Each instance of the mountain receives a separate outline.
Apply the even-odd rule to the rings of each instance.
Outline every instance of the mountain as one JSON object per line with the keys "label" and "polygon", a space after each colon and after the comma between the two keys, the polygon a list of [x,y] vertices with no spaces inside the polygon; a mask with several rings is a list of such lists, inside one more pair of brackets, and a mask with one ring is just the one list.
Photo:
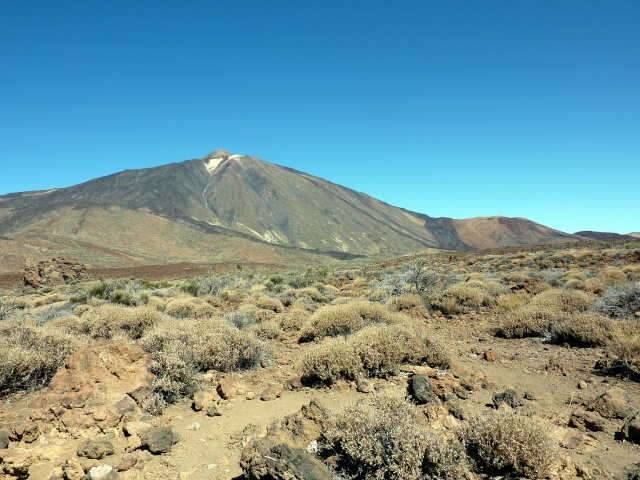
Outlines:
{"label": "mountain", "polygon": [[574,234],[581,237],[587,239],[600,241],[623,240],[636,240],[635,234],[622,234],[607,232],[581,231]]}
{"label": "mountain", "polygon": [[566,241],[576,237],[541,226],[528,220],[499,217],[464,220],[437,218],[392,206],[366,195],[305,173],[247,156],[216,150],[205,157],[146,169],[128,170],[66,188],[0,195],[0,270],[13,269],[23,264],[25,258],[38,258],[63,253],[95,266],[116,267],[178,262],[265,261],[286,264],[377,254],[396,255],[428,248],[461,250],[496,246]]}
{"label": "mountain", "polygon": [[640,238],[640,232],[631,232],[633,233],[629,233],[628,235],[633,237],[636,238]]}

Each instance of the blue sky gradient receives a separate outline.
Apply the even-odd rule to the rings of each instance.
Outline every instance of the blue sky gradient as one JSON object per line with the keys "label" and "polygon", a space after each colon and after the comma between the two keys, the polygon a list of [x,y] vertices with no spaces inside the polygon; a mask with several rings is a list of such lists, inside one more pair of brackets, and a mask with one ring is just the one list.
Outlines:
{"label": "blue sky gradient", "polygon": [[593,230],[626,233],[640,230],[640,2],[636,1],[366,1],[108,1],[23,1],[0,1],[0,194],[68,186],[125,169],[142,168],[200,157],[217,148],[250,155],[313,174],[396,205],[433,216],[461,218],[495,215],[521,216],[564,231]]}

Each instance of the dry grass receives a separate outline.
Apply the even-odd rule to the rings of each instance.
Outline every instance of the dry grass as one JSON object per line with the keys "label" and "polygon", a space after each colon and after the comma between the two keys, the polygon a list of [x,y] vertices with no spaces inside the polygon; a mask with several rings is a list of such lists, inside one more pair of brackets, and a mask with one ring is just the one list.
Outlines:
{"label": "dry grass", "polygon": [[422,299],[419,295],[415,294],[402,294],[397,296],[392,297],[387,303],[388,308],[394,311],[400,311],[424,307],[424,303]]}
{"label": "dry grass", "polygon": [[446,314],[454,314],[459,313],[465,310],[478,310],[482,307],[495,305],[496,301],[494,297],[488,293],[486,289],[478,287],[475,281],[476,286],[465,283],[454,285],[450,287],[441,295],[432,299],[431,303],[433,308],[441,311]]}

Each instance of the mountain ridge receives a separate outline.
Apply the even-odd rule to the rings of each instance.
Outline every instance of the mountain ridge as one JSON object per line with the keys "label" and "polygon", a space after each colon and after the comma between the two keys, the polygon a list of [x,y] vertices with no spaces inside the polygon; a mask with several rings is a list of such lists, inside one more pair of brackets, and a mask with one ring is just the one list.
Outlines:
{"label": "mountain ridge", "polygon": [[[37,234],[40,245],[23,254],[54,251],[63,244],[67,250],[77,241],[115,250],[130,248],[137,253],[142,264],[162,259],[162,255],[141,248],[143,236],[171,236],[170,231],[177,235],[173,244],[182,245],[182,239],[189,237],[194,244],[192,257],[185,251],[175,257],[177,261],[204,260],[197,252],[197,244],[220,241],[219,237],[236,240],[246,246],[260,244],[284,257],[293,250],[333,258],[360,256],[402,254],[427,248],[462,250],[498,246],[566,241],[577,237],[550,229],[529,220],[490,216],[492,227],[477,219],[460,220],[435,217],[393,206],[368,195],[303,172],[245,155],[234,155],[225,150],[215,150],[204,157],[147,168],[126,170],[68,187],[30,192],[19,192],[0,196],[0,238],[32,239]],[[139,232],[138,237],[126,236],[126,230]],[[13,245],[12,250],[16,256],[20,249]],[[156,221],[153,217],[161,218],[170,223]]]}

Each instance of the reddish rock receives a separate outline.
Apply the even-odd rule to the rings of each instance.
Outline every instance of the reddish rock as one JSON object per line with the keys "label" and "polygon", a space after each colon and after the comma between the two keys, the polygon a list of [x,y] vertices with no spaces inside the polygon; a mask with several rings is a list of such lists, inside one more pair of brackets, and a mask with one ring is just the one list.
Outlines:
{"label": "reddish rock", "polygon": [[284,390],[283,386],[280,384],[275,385],[271,385],[264,390],[261,395],[261,400],[266,401],[270,401],[280,397]]}
{"label": "reddish rock", "polygon": [[217,392],[221,398],[227,400],[233,398],[238,395],[243,396],[248,390],[247,386],[239,379],[235,377],[224,375],[226,376],[221,376],[218,380]]}
{"label": "reddish rock", "polygon": [[23,441],[26,443],[32,443],[40,436],[40,432],[36,423],[31,421],[27,421],[12,426],[8,434],[9,439],[13,441]]}
{"label": "reddish rock", "polygon": [[614,387],[594,399],[588,406],[588,410],[597,412],[603,417],[609,419],[624,419],[630,414],[629,403],[630,399],[628,394],[622,389],[618,387]]}
{"label": "reddish rock", "polygon": [[587,411],[582,409],[576,409],[571,415],[569,422],[569,426],[582,430],[597,431],[606,431],[607,422],[599,413]]}
{"label": "reddish rock", "polygon": [[46,285],[57,285],[66,284],[72,282],[80,282],[89,280],[86,270],[86,265],[72,259],[64,257],[56,257],[50,260],[41,261],[37,263],[26,263],[23,281],[24,286],[30,286],[34,288],[40,288]]}
{"label": "reddish rock", "polygon": [[133,468],[137,465],[139,459],[137,455],[129,453],[126,453],[122,458],[119,464],[118,463],[117,471],[127,471]]}
{"label": "reddish rock", "polygon": [[489,349],[484,351],[483,356],[484,360],[488,361],[489,362],[494,362],[498,360],[498,352],[493,349]]}
{"label": "reddish rock", "polygon": [[51,381],[48,389],[34,396],[30,405],[32,420],[48,422],[61,431],[76,435],[91,428],[94,434],[118,426],[125,415],[140,414],[144,401],[151,396],[151,383],[153,376],[148,370],[149,358],[141,347],[116,341],[108,341],[90,345],[79,350],[67,359],[64,366],[57,372]]}

